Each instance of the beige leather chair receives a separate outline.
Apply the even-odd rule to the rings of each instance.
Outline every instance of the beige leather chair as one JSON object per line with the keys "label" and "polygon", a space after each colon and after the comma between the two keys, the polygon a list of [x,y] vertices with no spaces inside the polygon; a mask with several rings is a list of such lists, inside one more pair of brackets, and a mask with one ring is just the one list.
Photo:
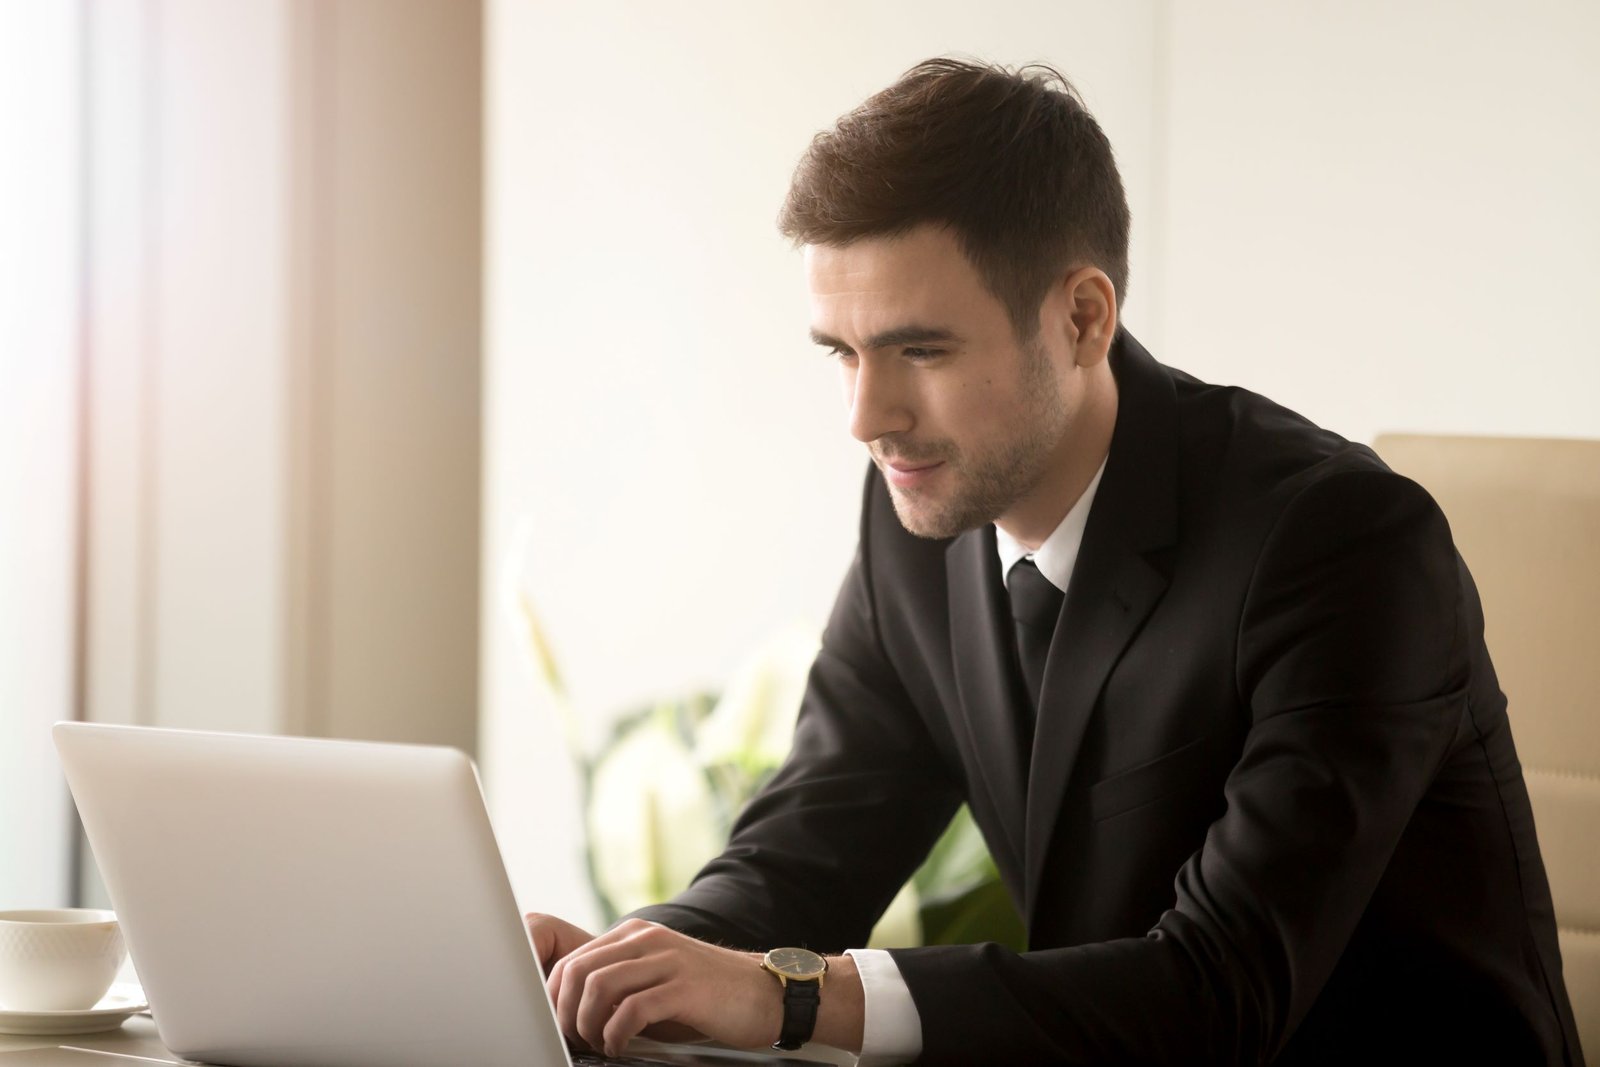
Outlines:
{"label": "beige leather chair", "polygon": [[1509,705],[1509,716],[1533,805],[1537,830],[1554,900],[1567,985],[1582,1042],[1590,1057],[1600,1055],[1600,646],[1600,441],[1394,435],[1379,437],[1373,447],[1389,465],[1427,488],[1447,515],[1459,550],[1479,586],[1484,606],[1487,642]]}

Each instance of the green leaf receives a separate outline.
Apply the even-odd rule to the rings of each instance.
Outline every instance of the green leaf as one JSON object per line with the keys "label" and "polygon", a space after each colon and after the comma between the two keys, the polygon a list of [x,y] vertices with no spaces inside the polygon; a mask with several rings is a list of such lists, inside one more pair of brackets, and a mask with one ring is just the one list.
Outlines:
{"label": "green leaf", "polygon": [[920,903],[914,886],[908,881],[893,900],[875,925],[868,938],[867,948],[883,948],[918,947],[924,943],[921,926],[921,914]]}
{"label": "green leaf", "polygon": [[1026,932],[1006,889],[997,876],[983,881],[962,894],[940,901],[924,901],[921,911],[921,921],[924,943],[931,945],[997,943],[1021,952],[1026,946]]}
{"label": "green leaf", "polygon": [[935,898],[961,894],[988,879],[995,877],[997,872],[987,847],[966,805],[962,805],[921,866],[913,876],[913,881],[922,898]]}

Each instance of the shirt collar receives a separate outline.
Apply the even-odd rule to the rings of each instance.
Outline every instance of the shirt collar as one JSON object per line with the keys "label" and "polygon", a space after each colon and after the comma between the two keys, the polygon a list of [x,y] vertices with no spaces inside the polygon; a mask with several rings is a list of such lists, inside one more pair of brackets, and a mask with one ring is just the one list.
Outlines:
{"label": "shirt collar", "polygon": [[1065,593],[1071,578],[1092,504],[1107,462],[1103,461],[1088,485],[1061,522],[1035,552],[1029,553],[1027,549],[1002,529],[996,526],[996,543],[1003,579],[1007,581],[1012,565],[1024,558],[1032,558],[1040,573],[1058,589]]}

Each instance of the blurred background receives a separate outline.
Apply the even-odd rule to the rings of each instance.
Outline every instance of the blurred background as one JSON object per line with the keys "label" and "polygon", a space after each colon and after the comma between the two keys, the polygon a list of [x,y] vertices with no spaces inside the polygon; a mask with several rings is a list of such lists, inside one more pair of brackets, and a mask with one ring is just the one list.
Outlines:
{"label": "blurred background", "polygon": [[946,53],[1056,65],[1076,83],[1116,146],[1135,220],[1127,325],[1160,359],[1211,381],[1245,384],[1358,441],[1387,430],[1600,438],[1600,6],[1587,2],[1298,2],[811,0],[803,3],[475,0],[0,0],[0,906],[96,903],[102,891],[82,847],[47,732],[60,719],[446,743],[475,754],[522,904],[593,922],[578,807],[582,784],[525,622],[535,612],[572,713],[590,729],[671,694],[719,689],[771,634],[819,629],[852,549],[864,454],[846,434],[831,366],[809,346],[800,259],[772,227],[791,167],[813,133],[923,57]]}

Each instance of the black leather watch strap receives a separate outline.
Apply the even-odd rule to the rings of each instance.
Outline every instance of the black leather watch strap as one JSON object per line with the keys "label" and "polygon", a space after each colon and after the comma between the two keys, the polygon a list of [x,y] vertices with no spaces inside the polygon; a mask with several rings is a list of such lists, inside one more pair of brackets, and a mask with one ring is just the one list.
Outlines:
{"label": "black leather watch strap", "polygon": [[772,1047],[784,1051],[794,1051],[810,1040],[815,1028],[820,1000],[820,983],[815,981],[801,981],[789,980],[784,983],[784,1015],[780,1038]]}

